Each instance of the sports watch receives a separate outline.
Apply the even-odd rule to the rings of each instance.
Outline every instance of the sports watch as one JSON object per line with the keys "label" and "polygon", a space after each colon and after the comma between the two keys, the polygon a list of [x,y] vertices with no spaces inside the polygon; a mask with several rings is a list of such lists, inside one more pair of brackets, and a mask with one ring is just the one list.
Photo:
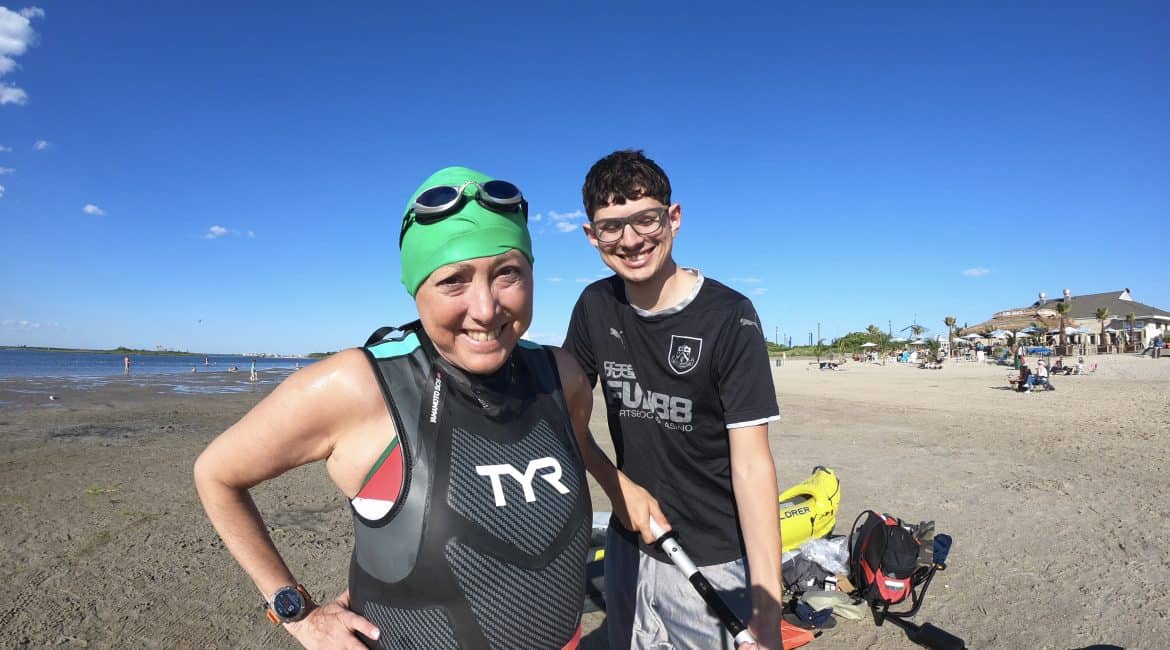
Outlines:
{"label": "sports watch", "polygon": [[268,618],[275,624],[295,622],[303,619],[308,612],[311,601],[311,597],[302,584],[294,586],[286,586],[279,589],[269,600],[269,605],[266,612]]}

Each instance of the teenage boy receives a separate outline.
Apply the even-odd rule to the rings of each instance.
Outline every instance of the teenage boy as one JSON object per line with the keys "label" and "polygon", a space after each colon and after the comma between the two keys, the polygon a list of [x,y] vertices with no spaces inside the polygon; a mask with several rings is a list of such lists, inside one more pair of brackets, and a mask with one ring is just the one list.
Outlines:
{"label": "teenage boy", "polygon": [[[609,426],[622,479],[645,488],[622,490],[623,502],[613,508],[620,518],[610,522],[605,559],[607,622],[611,648],[711,649],[720,623],[676,567],[653,545],[647,519],[654,513],[664,513],[687,552],[736,613],[748,620],[761,648],[780,650],[781,545],[777,514],[777,480],[768,438],[768,423],[780,417],[760,321],[749,298],[674,261],[671,248],[681,226],[682,206],[671,202],[671,183],[661,168],[640,151],[618,151],[594,163],[583,185],[586,236],[615,275],[587,286],[575,305],[564,348],[576,357],[593,385],[602,377]],[[723,648],[735,648],[730,635],[722,633]]]}

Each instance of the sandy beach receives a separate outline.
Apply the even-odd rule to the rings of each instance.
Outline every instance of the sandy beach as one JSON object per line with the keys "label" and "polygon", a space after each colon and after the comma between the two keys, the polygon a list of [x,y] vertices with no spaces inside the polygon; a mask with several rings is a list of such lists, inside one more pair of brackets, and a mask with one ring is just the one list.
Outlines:
{"label": "sandy beach", "polygon": [[[803,359],[772,368],[785,419],[769,431],[782,487],[803,479],[819,463],[838,471],[844,495],[836,532],[844,533],[860,511],[871,507],[912,521],[931,520],[955,539],[948,570],[937,576],[918,617],[965,639],[971,648],[1082,648],[1100,644],[1130,648],[1164,648],[1170,627],[1170,478],[1166,439],[1170,436],[1170,359],[1094,356],[1095,374],[1053,378],[1056,392],[1009,393],[1006,367],[954,361],[941,370],[850,362],[837,371],[820,371]],[[225,550],[202,512],[191,478],[191,465],[202,448],[274,387],[271,380],[237,394],[184,394],[129,380],[88,388],[63,380],[0,380],[0,585],[0,647],[296,647],[291,637],[265,620],[261,596]],[[352,532],[345,501],[318,465],[299,469],[252,491],[275,540],[297,576],[319,598],[335,595],[345,587]],[[910,648],[899,628],[865,621],[842,621],[808,648]],[[586,648],[604,648],[604,614],[585,615]],[[598,440],[609,443],[601,411],[592,420]],[[594,509],[610,509],[604,495],[594,487]]]}

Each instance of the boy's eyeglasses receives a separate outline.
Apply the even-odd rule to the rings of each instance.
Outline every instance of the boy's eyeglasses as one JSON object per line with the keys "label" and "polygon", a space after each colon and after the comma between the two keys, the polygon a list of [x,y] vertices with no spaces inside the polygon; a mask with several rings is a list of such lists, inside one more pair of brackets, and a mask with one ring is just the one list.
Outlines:
{"label": "boy's eyeglasses", "polygon": [[613,243],[620,240],[627,225],[633,228],[635,233],[645,236],[654,234],[661,229],[670,207],[655,207],[621,218],[611,218],[593,221],[590,226],[597,240],[602,243]]}
{"label": "boy's eyeglasses", "polygon": [[510,182],[499,180],[492,180],[484,183],[468,181],[458,186],[436,186],[423,191],[414,201],[403,218],[399,241],[400,250],[406,232],[413,223],[432,224],[459,212],[471,197],[463,193],[468,186],[476,185],[476,191],[473,196],[478,203],[491,211],[503,214],[512,213],[521,213],[526,223],[528,215],[528,205],[519,188]]}

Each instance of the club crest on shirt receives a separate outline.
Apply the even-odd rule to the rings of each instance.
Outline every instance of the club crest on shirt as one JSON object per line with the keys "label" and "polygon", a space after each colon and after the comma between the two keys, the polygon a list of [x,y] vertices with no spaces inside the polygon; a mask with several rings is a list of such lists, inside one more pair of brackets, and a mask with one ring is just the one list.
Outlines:
{"label": "club crest on shirt", "polygon": [[670,347],[668,354],[668,362],[671,368],[678,374],[686,374],[697,366],[700,357],[703,342],[701,338],[676,335],[672,335]]}

